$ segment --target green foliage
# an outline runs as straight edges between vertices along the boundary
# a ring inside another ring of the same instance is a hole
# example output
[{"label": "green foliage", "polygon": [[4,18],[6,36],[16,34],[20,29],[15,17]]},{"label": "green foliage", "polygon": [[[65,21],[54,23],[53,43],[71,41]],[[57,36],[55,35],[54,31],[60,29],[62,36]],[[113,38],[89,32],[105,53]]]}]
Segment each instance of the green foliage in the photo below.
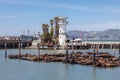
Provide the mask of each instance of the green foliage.
[{"label": "green foliage", "polygon": [[[50,27],[51,25],[50,29],[50,33],[49,30],[49,25],[47,24],[42,24],[43,35],[42,33],[41,37],[42,43],[46,43],[50,41],[54,40],[54,42],[58,43],[59,29],[59,24],[58,26],[59,18],[57,17],[55,17],[53,21],[53,19],[50,20]],[[55,36],[54,34],[54,30],[53,26],[55,23]]]},{"label": "green foliage", "polygon": [[49,25],[47,24],[42,24],[43,31],[43,35],[42,33],[41,38],[43,43],[48,43],[46,42],[51,41],[51,39],[50,35],[48,31],[49,31]]},{"label": "green foliage", "polygon": [[50,22],[51,27],[53,27],[54,22],[55,21],[51,19]]},{"label": "green foliage", "polygon": [[51,38],[49,33],[45,34],[42,34],[41,38],[43,43],[47,43],[47,42],[51,41]]},{"label": "green foliage", "polygon": [[57,17],[54,18],[55,22],[55,37],[57,38],[59,35],[59,24],[58,26],[59,18]]},{"label": "green foliage", "polygon": [[50,22],[51,27],[50,30],[50,37],[53,38],[54,32],[53,23],[54,25],[54,20],[51,19]]},{"label": "green foliage", "polygon": [[53,32],[54,30],[52,26],[50,29],[50,37],[53,38]]},{"label": "green foliage", "polygon": [[47,24],[42,24],[42,26],[43,34],[47,34],[49,30],[49,25]]}]

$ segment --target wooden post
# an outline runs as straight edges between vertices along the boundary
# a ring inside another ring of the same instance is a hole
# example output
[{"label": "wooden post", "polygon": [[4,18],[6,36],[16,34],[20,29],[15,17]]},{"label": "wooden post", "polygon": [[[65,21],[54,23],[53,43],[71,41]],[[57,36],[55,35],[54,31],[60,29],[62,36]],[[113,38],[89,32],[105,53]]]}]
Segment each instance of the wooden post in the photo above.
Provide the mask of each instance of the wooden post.
[{"label": "wooden post", "polygon": [[102,46],[102,49],[104,49],[104,43]]},{"label": "wooden post", "polygon": [[77,51],[77,41],[75,44],[75,48]]},{"label": "wooden post", "polygon": [[22,41],[20,46],[22,47],[20,48],[23,48],[23,44]]},{"label": "wooden post", "polygon": [[74,53],[74,46],[72,42],[72,53]]},{"label": "wooden post", "polygon": [[70,56],[72,59],[74,52],[74,46],[72,42],[72,52]]},{"label": "wooden post", "polygon": [[93,53],[94,51],[93,56],[93,64],[95,67],[96,63],[96,50],[95,52],[96,48],[96,45],[94,43]]},{"label": "wooden post", "polygon": [[96,53],[93,53],[93,65],[96,66]]},{"label": "wooden post", "polygon": [[93,48],[92,45],[90,45],[91,49]]},{"label": "wooden post", "polygon": [[21,48],[21,44],[19,40],[18,47],[18,57],[20,60]]},{"label": "wooden post", "polygon": [[120,58],[120,42],[119,44],[119,48],[118,46],[119,52],[119,60]]},{"label": "wooden post", "polygon": [[94,43],[93,48],[93,52],[95,52],[96,45]]},{"label": "wooden post", "polygon": [[40,44],[38,42],[37,46],[38,50],[38,60],[39,62],[40,52]]},{"label": "wooden post", "polygon": [[111,43],[110,49],[112,49],[112,45]]},{"label": "wooden post", "polygon": [[115,43],[114,42],[114,47],[113,52],[115,57],[116,47]]},{"label": "wooden post", "polygon": [[66,39],[66,58],[65,62],[68,63],[68,41]]},{"label": "wooden post", "polygon": [[99,45],[97,43],[96,48],[96,52],[98,55],[99,49]]},{"label": "wooden post", "polygon": [[5,58],[7,58],[7,42],[4,43],[5,53]]}]

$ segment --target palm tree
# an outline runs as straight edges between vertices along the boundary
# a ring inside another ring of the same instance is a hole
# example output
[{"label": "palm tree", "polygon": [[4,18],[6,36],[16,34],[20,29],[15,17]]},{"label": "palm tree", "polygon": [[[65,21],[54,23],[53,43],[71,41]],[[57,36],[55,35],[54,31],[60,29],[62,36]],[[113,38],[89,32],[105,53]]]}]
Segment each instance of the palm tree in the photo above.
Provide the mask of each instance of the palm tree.
[{"label": "palm tree", "polygon": [[54,18],[55,22],[55,37],[58,38],[59,32],[59,24],[58,26],[59,18],[57,17]]},{"label": "palm tree", "polygon": [[42,24],[43,33],[41,39],[42,37],[42,42],[46,43],[47,42],[51,40],[50,35],[48,31],[49,29],[49,25],[47,24]]},{"label": "palm tree", "polygon": [[55,21],[51,19],[50,22],[51,27],[53,27],[54,22]]},{"label": "palm tree", "polygon": [[49,25],[47,24],[42,24],[43,34],[47,34],[48,32]]},{"label": "palm tree", "polygon": [[53,38],[54,30],[53,28],[54,20],[51,19],[50,22],[51,27],[50,30],[50,37]]}]

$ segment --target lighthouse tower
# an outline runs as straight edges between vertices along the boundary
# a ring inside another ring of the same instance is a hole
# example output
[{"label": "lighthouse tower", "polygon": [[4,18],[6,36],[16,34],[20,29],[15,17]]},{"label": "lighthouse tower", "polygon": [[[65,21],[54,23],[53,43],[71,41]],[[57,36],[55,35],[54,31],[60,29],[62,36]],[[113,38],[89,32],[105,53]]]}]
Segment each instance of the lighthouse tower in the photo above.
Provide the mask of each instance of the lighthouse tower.
[{"label": "lighthouse tower", "polygon": [[60,47],[65,47],[66,43],[65,45],[66,35],[66,27],[68,23],[66,20],[67,20],[67,17],[58,17],[59,21],[58,20],[59,30],[59,43]]}]

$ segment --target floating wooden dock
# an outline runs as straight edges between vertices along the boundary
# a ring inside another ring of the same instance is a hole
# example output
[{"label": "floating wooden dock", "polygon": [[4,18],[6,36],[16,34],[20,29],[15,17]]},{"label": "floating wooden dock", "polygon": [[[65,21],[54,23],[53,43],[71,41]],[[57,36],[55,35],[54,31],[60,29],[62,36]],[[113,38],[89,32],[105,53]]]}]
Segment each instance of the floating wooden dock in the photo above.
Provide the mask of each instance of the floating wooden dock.
[{"label": "floating wooden dock", "polygon": [[[120,65],[120,63],[119,58],[117,58],[113,56],[108,53],[98,53],[96,54],[93,52],[88,52],[84,53],[80,52],[78,52],[74,53],[68,54],[68,59],[67,63],[74,64],[89,65],[99,67],[119,67]],[[66,54],[61,54],[63,53],[57,54],[53,53],[55,54],[46,54],[38,55],[28,54],[24,54],[12,55],[12,54],[8,56],[10,60],[11,59],[19,59],[31,61],[37,61],[52,62],[62,62],[66,63]],[[95,54],[95,56],[93,55]]]}]

